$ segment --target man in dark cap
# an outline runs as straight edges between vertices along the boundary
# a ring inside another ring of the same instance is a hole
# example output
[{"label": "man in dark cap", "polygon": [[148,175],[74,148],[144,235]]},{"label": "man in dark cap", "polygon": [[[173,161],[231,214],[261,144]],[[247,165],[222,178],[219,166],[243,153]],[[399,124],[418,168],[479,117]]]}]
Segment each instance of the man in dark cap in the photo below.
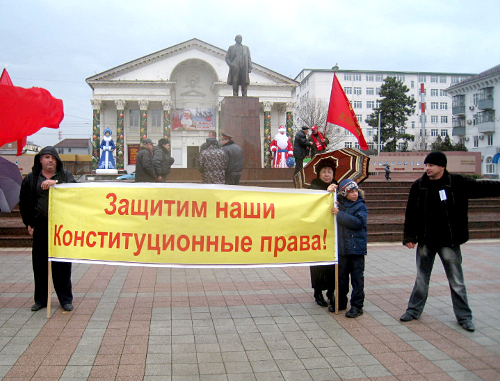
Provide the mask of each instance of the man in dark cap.
[{"label": "man in dark cap", "polygon": [[238,185],[241,177],[241,173],[243,168],[243,152],[241,148],[231,139],[234,137],[226,133],[222,132],[222,149],[225,153],[228,159],[226,168],[225,173],[225,183],[229,185]]},{"label": "man in dark cap", "polygon": [[151,139],[147,138],[144,139],[140,148],[137,154],[136,159],[135,182],[155,182],[158,178],[159,182],[161,178],[156,176],[153,162],[153,143]]},{"label": "man in dark cap", "polygon": [[170,173],[171,167],[176,160],[171,156],[170,151],[170,140],[167,138],[162,138],[158,140],[158,145],[153,148],[153,155],[152,160],[156,177],[158,182],[166,182],[167,175]]},{"label": "man in dark cap", "polygon": [[[63,168],[63,164],[55,148],[47,145],[35,156],[32,171],[25,177],[21,185],[19,206],[23,222],[27,227],[29,234],[33,236],[32,247],[32,262],[35,288],[34,297],[35,304],[31,307],[31,311],[37,311],[47,306],[48,285],[47,279],[48,269],[48,255],[49,239],[48,228],[49,188],[59,183],[77,183],[71,173]],[[73,299],[71,279],[72,262],[65,262],[51,261],[53,284],[60,304],[65,311],[73,311]]]},{"label": "man in dark cap", "polygon": [[438,254],[445,270],[449,284],[454,312],[457,320],[461,327],[468,331],[474,331],[475,327],[472,321],[472,313],[469,307],[461,263],[462,259],[460,245],[466,242],[469,237],[468,224],[468,199],[473,198],[496,197],[500,196],[500,182],[483,180],[479,181],[456,174],[451,174],[446,170],[447,158],[443,152],[432,152],[424,159],[425,171],[422,177],[413,183],[410,190],[405,216],[403,244],[412,250],[417,245],[416,253],[417,275],[414,287],[408,303],[408,307],[405,313],[401,316],[400,320],[406,322],[419,318],[423,311],[427,298],[430,278],[436,254]]},{"label": "man in dark cap", "polygon": [[304,126],[296,133],[294,141],[293,153],[295,160],[295,169],[294,174],[295,174],[301,171],[303,167],[303,161],[309,154],[310,147],[313,143],[309,140],[307,135],[309,128],[308,126]]}]

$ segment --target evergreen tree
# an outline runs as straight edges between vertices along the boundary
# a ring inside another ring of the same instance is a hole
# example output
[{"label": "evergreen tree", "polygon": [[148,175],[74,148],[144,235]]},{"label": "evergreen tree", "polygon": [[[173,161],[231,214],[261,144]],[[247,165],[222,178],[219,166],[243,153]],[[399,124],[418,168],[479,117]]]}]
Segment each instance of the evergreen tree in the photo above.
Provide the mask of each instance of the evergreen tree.
[{"label": "evergreen tree", "polygon": [[[409,141],[414,141],[414,135],[404,133],[405,123],[410,115],[415,111],[416,100],[406,94],[410,89],[401,82],[392,76],[388,76],[385,80],[380,89],[380,96],[383,97],[380,101],[380,107],[375,109],[373,113],[367,117],[367,123],[373,127],[378,127],[379,121],[379,114],[382,114],[381,123],[381,136],[380,141],[384,151],[395,152],[397,147],[397,143],[403,141],[406,148]],[[378,142],[378,132],[374,137],[374,141]]]}]

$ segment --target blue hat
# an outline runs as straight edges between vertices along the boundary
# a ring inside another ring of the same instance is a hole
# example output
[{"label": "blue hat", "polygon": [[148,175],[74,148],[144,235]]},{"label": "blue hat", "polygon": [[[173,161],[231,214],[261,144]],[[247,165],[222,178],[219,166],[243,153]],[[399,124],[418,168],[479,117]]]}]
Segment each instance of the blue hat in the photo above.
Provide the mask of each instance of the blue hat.
[{"label": "blue hat", "polygon": [[345,179],[340,182],[338,189],[339,194],[344,197],[346,197],[349,192],[354,189],[359,189],[358,184],[353,180],[349,179]]}]

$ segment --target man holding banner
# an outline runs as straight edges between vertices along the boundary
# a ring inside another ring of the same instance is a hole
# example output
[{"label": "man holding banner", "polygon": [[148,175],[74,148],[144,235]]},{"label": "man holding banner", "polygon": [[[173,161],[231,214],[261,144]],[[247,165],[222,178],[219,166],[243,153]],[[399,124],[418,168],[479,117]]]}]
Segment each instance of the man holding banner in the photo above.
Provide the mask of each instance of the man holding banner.
[{"label": "man holding banner", "polygon": [[[46,146],[35,156],[32,172],[27,175],[22,183],[20,193],[20,210],[23,222],[27,226],[29,234],[33,236],[32,253],[32,259],[35,287],[34,298],[35,304],[31,307],[31,311],[37,311],[47,306],[48,288],[48,256],[49,240],[48,228],[49,206],[49,188],[59,183],[77,183],[71,173],[63,168],[63,164],[54,147]],[[52,262],[52,277],[55,291],[62,307],[65,311],[73,311],[73,299],[71,279],[71,262]]]}]

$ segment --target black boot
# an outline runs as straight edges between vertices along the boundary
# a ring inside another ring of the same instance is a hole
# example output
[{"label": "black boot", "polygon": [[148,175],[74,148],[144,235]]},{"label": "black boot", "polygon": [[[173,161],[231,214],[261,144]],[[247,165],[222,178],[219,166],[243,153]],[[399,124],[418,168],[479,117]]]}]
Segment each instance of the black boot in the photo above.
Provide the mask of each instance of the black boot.
[{"label": "black boot", "polygon": [[327,307],[328,305],[324,298],[323,294],[321,290],[315,290],[314,295],[315,300],[317,304],[323,307]]}]

